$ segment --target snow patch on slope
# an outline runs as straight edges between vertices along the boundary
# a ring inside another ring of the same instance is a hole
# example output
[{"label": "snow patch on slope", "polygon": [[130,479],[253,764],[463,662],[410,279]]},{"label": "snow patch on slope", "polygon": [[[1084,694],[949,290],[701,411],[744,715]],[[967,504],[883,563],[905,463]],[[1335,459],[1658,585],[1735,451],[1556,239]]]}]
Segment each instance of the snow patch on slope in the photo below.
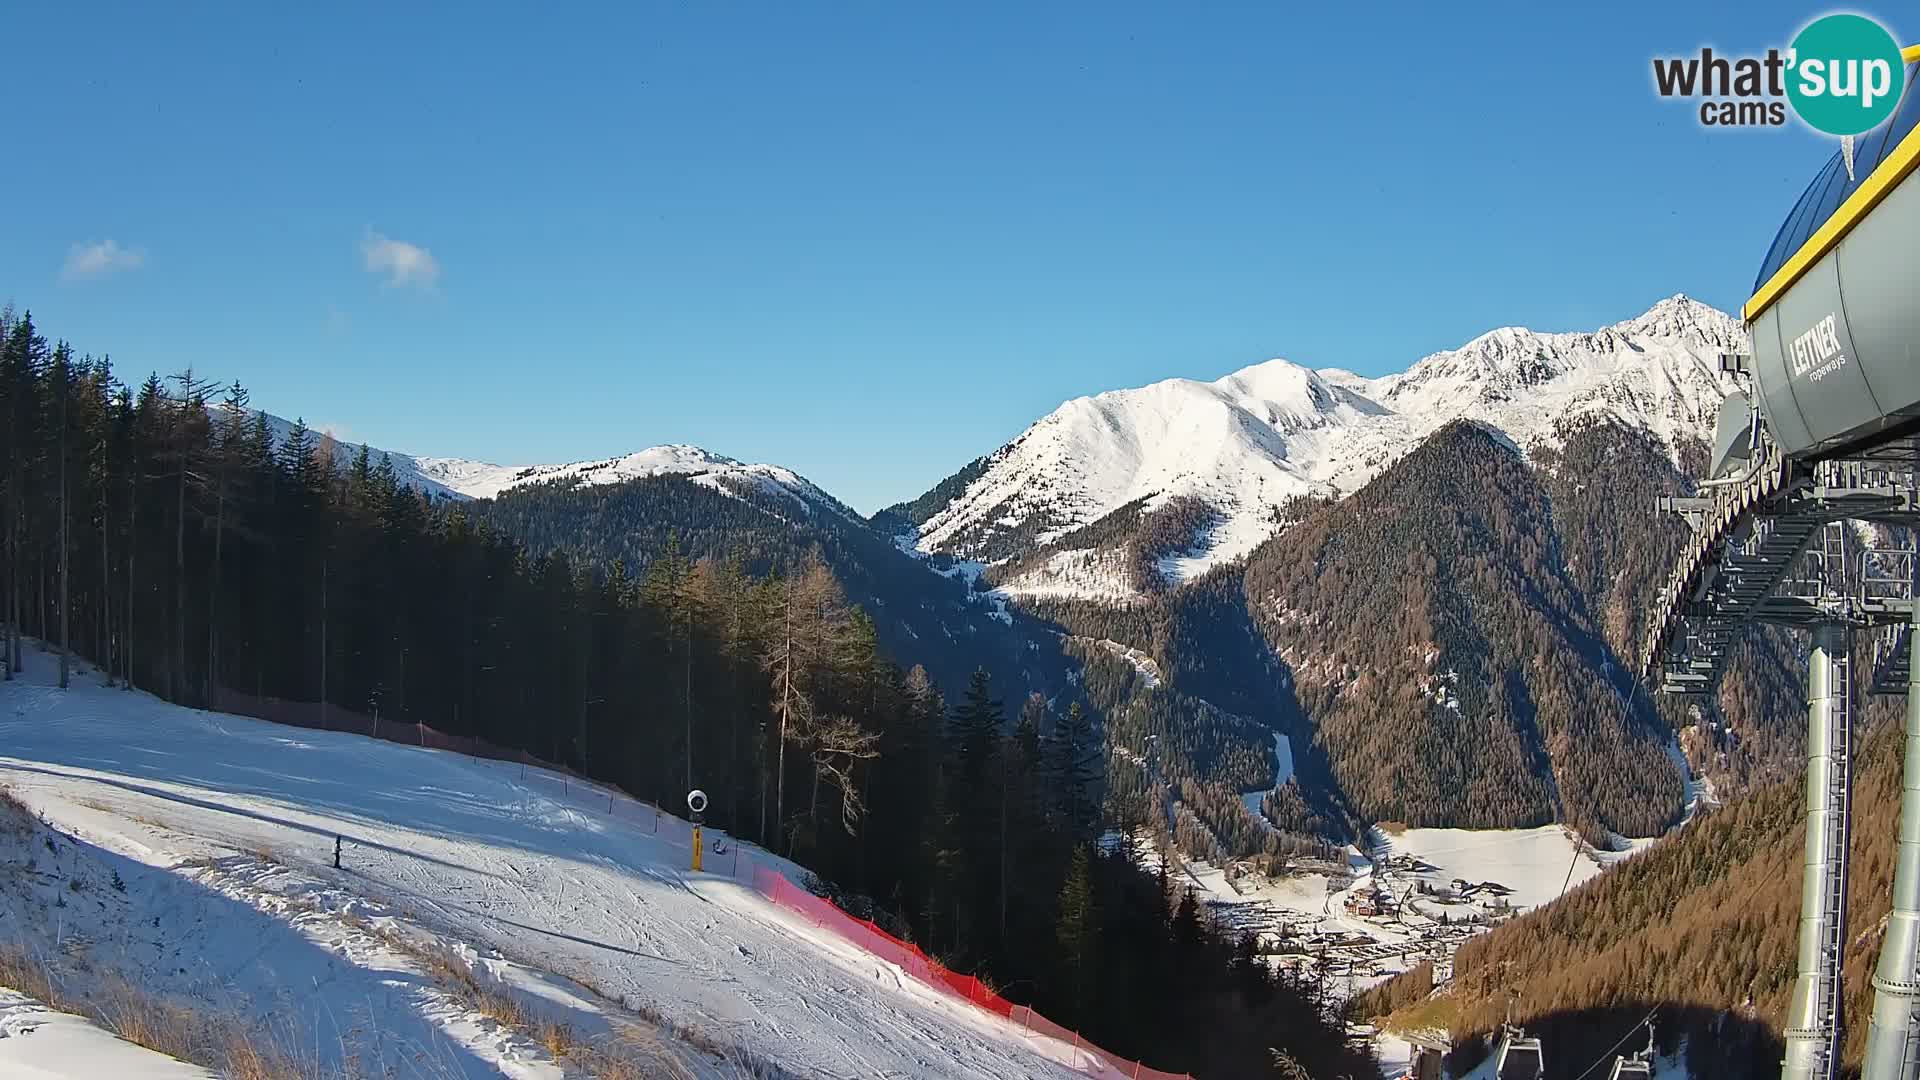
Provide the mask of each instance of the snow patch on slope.
[{"label": "snow patch on slope", "polygon": [[1130,584],[1124,558],[1121,552],[1087,548],[1074,548],[1050,552],[1038,567],[1003,580],[1000,589],[1008,595],[1024,598],[1090,598],[1116,602],[1125,602],[1139,599],[1141,594]]},{"label": "snow patch on slope", "polygon": [[1276,768],[1275,779],[1270,789],[1243,793],[1241,799],[1251,817],[1272,827],[1262,811],[1262,804],[1269,794],[1277,795],[1294,774],[1294,763],[1289,738],[1275,731],[1273,735]]}]

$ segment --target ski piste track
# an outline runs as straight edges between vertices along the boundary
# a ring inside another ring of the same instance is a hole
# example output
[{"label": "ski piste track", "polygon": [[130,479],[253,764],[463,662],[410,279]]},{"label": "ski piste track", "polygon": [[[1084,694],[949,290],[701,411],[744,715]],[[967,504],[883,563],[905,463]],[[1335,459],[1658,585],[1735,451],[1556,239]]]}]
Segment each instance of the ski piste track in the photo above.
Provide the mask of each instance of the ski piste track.
[{"label": "ski piste track", "polygon": [[[402,921],[481,951],[591,990],[608,1016],[653,1015],[760,1055],[788,1077],[1039,1077],[1164,1080],[1176,1076],[1107,1052],[812,894],[801,867],[709,828],[704,873],[690,871],[691,823],[613,790],[535,765],[171,706],[142,694],[107,688],[88,672],[66,693],[51,688],[51,656],[36,655],[24,676],[0,690],[0,781],[79,842],[138,859],[153,877],[198,882],[165,886],[182,897],[207,891],[260,904],[259,879],[293,873],[322,908]],[[254,990],[303,994],[310,969],[322,988],[308,1011],[366,1007],[368,992],[380,994],[384,1009],[408,1009],[368,971],[327,958],[345,953],[328,941],[318,953],[279,918],[258,918],[250,906],[235,913],[249,926],[201,930],[206,967],[171,983],[172,967],[135,966],[163,994],[216,982],[228,1007]],[[336,836],[344,839],[344,870],[329,870]],[[196,949],[171,923],[164,937]],[[416,1022],[414,1045],[434,1037]],[[493,1071],[475,1061],[460,1076]],[[120,864],[140,891],[135,866]]]},{"label": "ski piste track", "polygon": [[[1722,356],[1722,369],[1746,383],[1723,403],[1701,496],[1660,499],[1660,509],[1684,514],[1694,529],[1661,591],[1643,647],[1641,675],[1665,694],[1710,695],[1753,624],[1809,631],[1806,846],[1796,977],[1786,1028],[1785,1080],[1831,1080],[1839,1076],[1852,784],[1855,691],[1906,694],[1908,746],[1892,904],[1876,975],[1862,1080],[1920,1080],[1920,688],[1912,658],[1920,584],[1920,300],[1913,263],[1920,232],[1920,93],[1920,47],[1909,47],[1904,95],[1888,123],[1842,148],[1815,177],[1778,231],[1743,311],[1753,353]],[[1854,637],[1862,631],[1875,633],[1866,680],[1854,674]]]}]

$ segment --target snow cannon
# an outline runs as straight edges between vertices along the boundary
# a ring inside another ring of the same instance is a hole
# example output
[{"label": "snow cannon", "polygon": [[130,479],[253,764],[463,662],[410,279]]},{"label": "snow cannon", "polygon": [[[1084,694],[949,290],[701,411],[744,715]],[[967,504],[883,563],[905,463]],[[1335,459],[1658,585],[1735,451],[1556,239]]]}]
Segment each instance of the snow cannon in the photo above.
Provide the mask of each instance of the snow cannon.
[{"label": "snow cannon", "polygon": [[1904,50],[1907,67],[1904,95],[1888,122],[1858,139],[1849,161],[1845,146],[1819,171],[1779,228],[1742,312],[1752,340],[1751,374],[1756,404],[1774,444],[1790,459],[1809,460],[1846,455],[1920,429],[1920,292],[1915,288],[1914,253],[1920,237],[1920,134],[1914,130],[1920,118],[1920,45]]},{"label": "snow cannon", "polygon": [[686,798],[692,821],[690,870],[700,872],[703,867],[703,843],[702,832],[703,814],[708,805],[708,798],[702,789],[693,789],[688,793]]}]

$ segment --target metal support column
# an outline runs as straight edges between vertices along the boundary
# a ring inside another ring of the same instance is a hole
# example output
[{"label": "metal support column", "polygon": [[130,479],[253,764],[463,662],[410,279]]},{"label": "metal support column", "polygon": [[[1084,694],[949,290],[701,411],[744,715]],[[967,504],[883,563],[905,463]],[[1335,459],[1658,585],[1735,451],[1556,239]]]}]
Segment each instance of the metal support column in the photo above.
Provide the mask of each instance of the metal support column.
[{"label": "metal support column", "polygon": [[1841,968],[1846,937],[1846,860],[1850,819],[1850,755],[1852,680],[1849,649],[1851,632],[1842,625],[1826,624],[1815,627],[1808,676],[1808,761],[1805,857],[1798,943],[1798,972],[1788,1013],[1782,1080],[1835,1080],[1839,1075],[1839,1049],[1842,1027],[1841,1004]]},{"label": "metal support column", "polygon": [[[1908,673],[1904,773],[1896,862],[1889,919],[1873,983],[1876,993],[1864,1064],[1863,1080],[1920,1080],[1920,663],[1910,663]],[[1920,630],[1920,607],[1915,608],[1913,630]]]}]

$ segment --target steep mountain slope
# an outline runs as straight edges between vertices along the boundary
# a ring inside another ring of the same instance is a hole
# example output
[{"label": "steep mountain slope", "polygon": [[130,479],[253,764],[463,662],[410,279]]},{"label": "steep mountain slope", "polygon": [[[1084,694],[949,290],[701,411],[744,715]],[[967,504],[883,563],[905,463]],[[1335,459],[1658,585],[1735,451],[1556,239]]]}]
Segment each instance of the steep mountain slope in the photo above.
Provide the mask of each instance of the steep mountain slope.
[{"label": "steep mountain slope", "polygon": [[1366,819],[1486,827],[1570,820],[1598,837],[1604,828],[1635,836],[1655,834],[1678,815],[1682,786],[1657,722],[1641,697],[1628,709],[1610,672],[1624,670],[1593,625],[1584,598],[1566,569],[1566,556],[1539,476],[1496,433],[1469,421],[1448,425],[1360,491],[1285,530],[1256,553],[1246,568],[1246,604],[1277,655],[1291,670],[1293,688],[1352,806]]},{"label": "steep mountain slope", "polygon": [[[1638,634],[1687,531],[1679,516],[1652,513],[1653,497],[1691,493],[1693,477],[1705,469],[1705,442],[1680,434],[1664,445],[1646,431],[1594,416],[1560,422],[1553,445],[1537,449],[1533,462],[1550,501],[1570,580],[1583,596],[1590,615],[1615,657],[1630,661],[1639,645]],[[1789,632],[1756,628],[1729,668],[1712,702],[1660,698],[1655,705],[1680,732],[1680,741],[1694,768],[1707,774],[1722,799],[1798,770],[1804,743],[1800,674],[1803,645]]]},{"label": "steep mountain slope", "polygon": [[1219,509],[1225,519],[1207,540],[1207,549],[1226,559],[1244,553],[1265,537],[1264,509],[1313,484],[1311,464],[1325,455],[1339,430],[1353,426],[1379,407],[1295,364],[1276,359],[1209,384],[1181,379],[1069,401],[996,454],[981,475],[921,526],[920,546],[993,562],[1027,546],[1044,546],[1130,502],[1149,496],[1190,494]]},{"label": "steep mountain slope", "polygon": [[[1685,1044],[1690,1076],[1739,1079],[1778,1076],[1783,1020],[1792,985],[1804,839],[1802,784],[1787,778],[1688,825],[1683,831],[1548,906],[1462,946],[1451,986],[1420,1008],[1451,1026],[1463,1067],[1485,1053],[1485,1040],[1508,1016],[1546,1038],[1550,1080],[1574,1080],[1581,1070],[1652,1011],[1667,1049]],[[1884,935],[1895,852],[1902,756],[1895,701],[1878,697],[1871,706],[1856,770],[1844,1014],[1849,1020],[1843,1055],[1849,1067],[1858,1069],[1870,1010],[1870,976]]]},{"label": "steep mountain slope", "polygon": [[[886,651],[921,660],[939,684],[957,691],[976,667],[989,669],[1011,701],[1037,691],[1052,699],[1067,689],[1076,663],[1062,654],[1059,634],[977,587],[977,575],[945,558],[906,550],[888,533],[794,471],[777,465],[747,464],[694,446],[665,444],[615,458],[556,465],[502,466],[456,458],[418,456],[368,447],[370,461],[387,460],[399,482],[439,498],[465,502],[467,515],[526,543],[533,555],[566,550],[604,569],[619,561],[636,575],[676,543],[688,558],[738,559],[753,573],[797,567],[808,551],[818,549],[853,598],[873,619]],[[339,470],[348,468],[360,447],[316,436]],[[296,423],[263,412],[276,443],[283,442]]]},{"label": "steep mountain slope", "polygon": [[972,576],[942,557],[931,560],[905,550],[856,515],[834,511],[839,504],[802,497],[785,484],[761,485],[759,475],[736,472],[672,473],[597,485],[578,475],[510,487],[496,498],[477,500],[464,509],[471,516],[525,542],[535,555],[561,549],[604,569],[620,561],[636,577],[674,545],[688,558],[739,559],[750,573],[796,569],[809,551],[817,550],[853,600],[873,619],[881,645],[889,654],[915,658],[942,687],[956,694],[976,667],[994,673],[997,692],[1013,703],[1036,691],[1051,699],[1070,691],[1075,664],[1062,654],[1059,634],[1031,615],[1009,609],[1002,599],[978,589]]},{"label": "steep mountain slope", "polygon": [[[1335,369],[1315,371],[1281,359],[1255,365],[1211,383],[1179,379],[1069,401],[1002,448],[893,512],[915,523],[920,548],[993,563],[1021,558],[1021,571],[1002,575],[1001,586],[1013,594],[1111,595],[1173,585],[1251,551],[1285,520],[1276,510],[1291,496],[1344,494],[1356,490],[1453,418],[1478,419],[1528,453],[1556,444],[1565,421],[1599,416],[1646,432],[1671,452],[1709,427],[1725,387],[1717,373],[1717,355],[1744,343],[1732,317],[1680,295],[1633,319],[1589,333],[1544,334],[1516,327],[1491,331],[1459,348],[1427,356],[1402,373],[1373,380]],[[1160,562],[1161,580],[1133,581],[1100,561],[1098,548],[1078,542],[1073,534],[1134,503],[1146,512],[1184,496],[1211,508],[1215,517]]]}]

